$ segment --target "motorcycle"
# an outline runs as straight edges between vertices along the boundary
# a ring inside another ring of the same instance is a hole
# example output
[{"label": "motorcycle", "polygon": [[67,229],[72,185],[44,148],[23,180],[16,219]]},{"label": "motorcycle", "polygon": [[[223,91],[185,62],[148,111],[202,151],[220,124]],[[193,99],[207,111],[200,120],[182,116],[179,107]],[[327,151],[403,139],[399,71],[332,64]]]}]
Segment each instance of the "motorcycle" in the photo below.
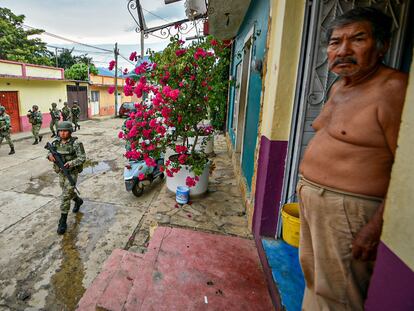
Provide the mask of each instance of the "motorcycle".
[{"label": "motorcycle", "polygon": [[[164,160],[165,159],[161,158],[156,161],[157,165],[156,167],[150,167],[146,165],[145,161],[141,160],[136,161],[131,159],[125,166],[124,171],[124,178],[126,190],[129,192],[131,191],[136,197],[140,197],[143,193],[144,187],[148,186],[157,178],[164,179],[164,173],[160,171],[160,166],[164,164]],[[141,180],[139,178],[140,174],[145,174],[145,179]]]}]

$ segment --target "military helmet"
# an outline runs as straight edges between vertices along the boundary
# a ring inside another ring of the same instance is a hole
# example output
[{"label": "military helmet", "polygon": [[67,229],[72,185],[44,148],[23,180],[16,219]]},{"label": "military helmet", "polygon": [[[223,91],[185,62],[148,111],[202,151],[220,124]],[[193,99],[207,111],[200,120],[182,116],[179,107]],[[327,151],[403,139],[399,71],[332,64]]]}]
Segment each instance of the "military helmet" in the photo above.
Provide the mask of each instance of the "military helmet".
[{"label": "military helmet", "polygon": [[64,102],[65,107],[67,104],[67,102]]},{"label": "military helmet", "polygon": [[57,104],[55,103],[50,104],[53,106],[51,107],[57,107]]},{"label": "military helmet", "polygon": [[32,109],[34,109],[38,110],[40,108],[36,105],[34,105],[33,104]]},{"label": "military helmet", "polygon": [[71,132],[73,131],[73,127],[71,122],[67,121],[61,121],[63,122],[59,122],[58,125],[57,130],[60,131],[58,130],[66,131],[66,130]]},{"label": "military helmet", "polygon": [[0,106],[0,112],[4,112],[5,111],[5,107],[1,105]]}]

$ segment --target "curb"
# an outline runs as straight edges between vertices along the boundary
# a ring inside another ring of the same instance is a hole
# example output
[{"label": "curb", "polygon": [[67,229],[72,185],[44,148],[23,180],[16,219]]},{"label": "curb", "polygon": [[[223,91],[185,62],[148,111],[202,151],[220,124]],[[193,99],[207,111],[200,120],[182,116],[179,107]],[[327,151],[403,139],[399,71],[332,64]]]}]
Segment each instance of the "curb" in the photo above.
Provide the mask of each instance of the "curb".
[{"label": "curb", "polygon": [[[21,141],[24,140],[33,138],[33,136],[31,132],[28,132],[27,135],[23,135],[19,137],[15,138],[12,137],[14,136],[11,136],[12,141],[15,142]],[[46,135],[53,133],[49,130],[48,131],[40,132],[39,134],[43,136]],[[8,144],[5,142],[3,142],[3,144]]]}]

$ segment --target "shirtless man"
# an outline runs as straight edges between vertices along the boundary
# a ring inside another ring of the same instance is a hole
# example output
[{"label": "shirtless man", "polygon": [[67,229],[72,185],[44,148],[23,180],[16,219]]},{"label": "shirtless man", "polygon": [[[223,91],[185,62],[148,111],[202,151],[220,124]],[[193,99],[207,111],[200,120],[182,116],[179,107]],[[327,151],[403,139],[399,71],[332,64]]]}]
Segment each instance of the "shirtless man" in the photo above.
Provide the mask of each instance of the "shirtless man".
[{"label": "shirtless man", "polygon": [[382,64],[382,59],[389,46],[391,19],[379,11],[371,8],[357,8],[346,13],[333,21],[328,31],[328,45],[327,49],[329,69],[340,77],[330,90],[328,100],[323,110],[312,125],[316,132],[306,151],[300,167],[301,176],[297,189],[301,210],[300,260],[306,283],[302,310],[363,310],[364,304],[381,233],[383,209],[395,153],[408,76]]}]

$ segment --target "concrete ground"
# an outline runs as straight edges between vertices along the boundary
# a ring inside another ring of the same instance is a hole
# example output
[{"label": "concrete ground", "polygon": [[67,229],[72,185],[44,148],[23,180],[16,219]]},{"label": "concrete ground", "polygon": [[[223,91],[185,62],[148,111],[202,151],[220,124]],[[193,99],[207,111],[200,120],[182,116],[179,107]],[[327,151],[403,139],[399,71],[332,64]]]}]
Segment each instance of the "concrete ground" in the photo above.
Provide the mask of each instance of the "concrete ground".
[{"label": "concrete ground", "polygon": [[139,199],[125,191],[122,176],[125,161],[122,156],[124,149],[116,135],[123,121],[118,118],[99,121],[86,121],[81,123],[81,130],[75,134],[84,143],[88,159],[84,171],[79,178],[78,187],[85,202],[79,214],[69,214],[68,231],[63,237],[56,234],[57,223],[59,218],[60,190],[57,177],[46,158],[46,152],[43,148],[46,138],[38,145],[32,147],[30,139],[16,141],[16,155],[8,156],[8,146],[2,144],[0,151],[0,310],[74,310],[80,298],[101,269],[103,263],[115,248],[128,249],[135,252],[145,252],[150,232],[159,224],[181,227],[188,227],[200,230],[220,232],[225,234],[249,237],[245,213],[231,167],[225,151],[224,141],[219,139],[216,149],[217,170],[212,175],[208,196],[196,200],[190,205],[176,208],[173,195],[168,193],[162,181],[155,181]]}]

